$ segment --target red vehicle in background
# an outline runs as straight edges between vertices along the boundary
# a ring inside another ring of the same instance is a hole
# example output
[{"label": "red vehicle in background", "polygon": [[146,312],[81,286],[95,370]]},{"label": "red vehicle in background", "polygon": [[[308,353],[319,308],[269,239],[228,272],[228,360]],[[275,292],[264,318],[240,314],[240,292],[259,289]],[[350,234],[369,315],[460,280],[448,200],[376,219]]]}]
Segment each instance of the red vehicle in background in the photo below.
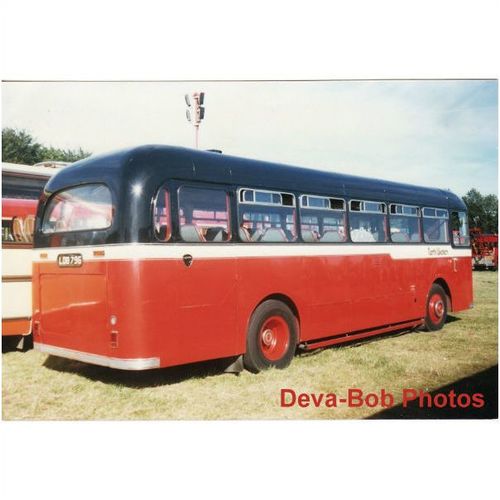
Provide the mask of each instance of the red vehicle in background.
[{"label": "red vehicle in background", "polygon": [[498,234],[483,234],[480,228],[475,227],[471,229],[472,265],[474,269],[483,269],[498,270]]},{"label": "red vehicle in background", "polygon": [[68,164],[61,162],[46,162],[32,166],[7,163],[3,162],[2,167],[2,346],[9,347],[20,345],[25,346],[24,340],[31,335],[32,284],[32,252],[35,217],[38,200],[48,179],[59,169]]}]

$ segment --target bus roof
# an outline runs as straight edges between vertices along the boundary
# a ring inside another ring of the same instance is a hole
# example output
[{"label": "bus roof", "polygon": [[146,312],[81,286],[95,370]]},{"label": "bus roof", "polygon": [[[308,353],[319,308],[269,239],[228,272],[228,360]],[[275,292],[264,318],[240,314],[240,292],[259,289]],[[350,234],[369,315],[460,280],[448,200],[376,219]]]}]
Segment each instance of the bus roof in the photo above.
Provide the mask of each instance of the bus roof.
[{"label": "bus roof", "polygon": [[220,184],[273,189],[312,194],[335,196],[419,205],[452,208],[464,210],[466,206],[461,198],[447,190],[419,186],[378,179],[324,171],[232,156],[218,153],[164,145],[147,145],[91,157],[77,162],[59,171],[48,183],[46,189],[49,193],[74,185],[89,182],[108,182],[116,185],[119,177],[120,185],[139,182],[157,188],[160,183],[168,179],[182,179],[186,181],[210,182]]},{"label": "bus roof", "polygon": [[[9,173],[18,174],[23,176],[27,176],[40,177],[48,178],[54,175],[64,165],[57,165],[50,167],[39,164],[33,166],[29,165],[9,163],[7,162],[2,162],[2,172]],[[60,163],[58,162],[52,162],[55,163]]]}]

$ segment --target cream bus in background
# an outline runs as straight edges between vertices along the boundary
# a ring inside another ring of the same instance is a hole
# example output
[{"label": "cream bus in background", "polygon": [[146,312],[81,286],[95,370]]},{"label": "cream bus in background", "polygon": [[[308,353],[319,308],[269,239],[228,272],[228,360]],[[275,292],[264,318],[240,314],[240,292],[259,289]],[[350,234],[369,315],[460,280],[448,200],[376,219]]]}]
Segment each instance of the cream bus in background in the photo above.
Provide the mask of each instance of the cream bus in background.
[{"label": "cream bus in background", "polygon": [[44,162],[33,166],[8,163],[2,163],[2,343],[5,347],[19,344],[25,347],[26,339],[31,333],[31,311],[32,251],[34,220],[39,197],[48,179],[59,169],[68,164],[64,162]]}]

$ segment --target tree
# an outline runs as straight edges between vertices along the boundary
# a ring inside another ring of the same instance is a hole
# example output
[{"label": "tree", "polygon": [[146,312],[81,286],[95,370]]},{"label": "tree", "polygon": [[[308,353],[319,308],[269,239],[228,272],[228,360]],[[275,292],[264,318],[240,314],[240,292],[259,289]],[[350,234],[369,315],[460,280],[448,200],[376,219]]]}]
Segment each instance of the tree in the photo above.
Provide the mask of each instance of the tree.
[{"label": "tree", "polygon": [[480,227],[484,233],[498,233],[498,199],[496,195],[492,194],[484,196],[476,189],[470,189],[463,198],[464,203],[466,204],[468,209],[469,225],[471,227]]},{"label": "tree", "polygon": [[38,162],[42,151],[42,146],[34,141],[33,137],[23,130],[19,131],[11,128],[2,128],[2,161],[6,162],[32,165]]},{"label": "tree", "polygon": [[91,154],[86,152],[80,148],[77,150],[64,150],[51,147],[47,148],[43,148],[43,154],[45,158],[43,161],[48,160],[74,162],[87,157]]},{"label": "tree", "polygon": [[77,150],[65,150],[52,147],[47,147],[39,143],[28,133],[24,130],[18,130],[11,128],[2,128],[2,161],[6,162],[32,165],[39,162],[51,160],[58,161],[74,162],[87,157],[92,153],[84,151],[81,147]]}]

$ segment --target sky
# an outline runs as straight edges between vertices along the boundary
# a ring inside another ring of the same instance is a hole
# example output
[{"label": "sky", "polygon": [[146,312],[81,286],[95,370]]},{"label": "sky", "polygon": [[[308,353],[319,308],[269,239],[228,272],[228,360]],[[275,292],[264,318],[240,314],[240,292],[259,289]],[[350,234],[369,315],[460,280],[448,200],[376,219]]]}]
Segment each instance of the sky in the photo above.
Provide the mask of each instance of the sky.
[{"label": "sky", "polygon": [[184,94],[204,90],[206,114],[200,128],[200,149],[220,149],[227,154],[447,189],[461,196],[474,187],[484,194],[498,193],[498,85],[496,80],[392,81],[227,82],[2,82],[2,127],[25,129],[43,144],[66,149],[82,148],[95,154],[141,144],[167,144],[194,147],[194,127],[186,120]]}]

